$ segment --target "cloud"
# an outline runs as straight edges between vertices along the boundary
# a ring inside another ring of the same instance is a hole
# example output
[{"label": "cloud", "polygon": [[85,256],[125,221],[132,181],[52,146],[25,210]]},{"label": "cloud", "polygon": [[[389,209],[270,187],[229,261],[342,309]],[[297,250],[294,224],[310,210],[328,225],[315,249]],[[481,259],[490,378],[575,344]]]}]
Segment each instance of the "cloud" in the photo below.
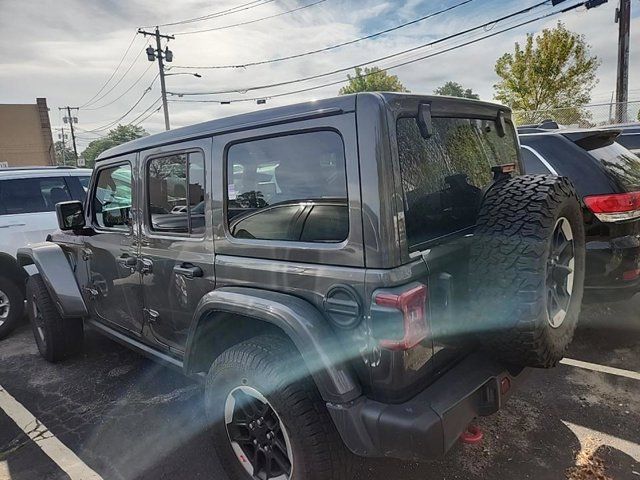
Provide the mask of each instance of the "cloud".
[{"label": "cloud", "polygon": [[[61,125],[56,107],[81,105],[93,96],[113,71],[139,25],[151,25],[198,16],[236,6],[239,0],[163,2],[161,10],[156,0],[105,0],[98,2],[70,0],[61,4],[52,0],[34,0],[27,2],[3,2],[3,14],[0,18],[0,50],[0,103],[33,103],[36,96],[48,97],[53,125]],[[241,63],[299,53],[359,37],[455,4],[460,0],[353,1],[328,0],[320,4],[297,12],[246,26],[194,35],[179,36],[168,44],[174,53],[174,65],[194,66]],[[512,50],[514,42],[523,40],[527,32],[535,32],[562,19],[570,29],[584,35],[602,61],[598,74],[600,82],[593,93],[594,100],[608,99],[615,86],[617,35],[613,15],[617,2],[610,0],[608,4],[586,12],[573,12],[509,32],[458,50],[392,70],[412,92],[428,94],[447,80],[454,80],[478,92],[485,99],[491,99],[496,78],[493,69],[496,60],[502,53]],[[244,69],[222,70],[197,70],[203,77],[199,79],[185,75],[167,77],[167,89],[171,91],[207,91],[269,83],[316,74],[363,62],[411,47],[522,8],[535,2],[477,0],[444,15],[372,40],[304,58]],[[79,111],[80,128],[90,130],[118,118],[136,102],[158,72],[155,64],[143,75],[149,64],[143,51],[150,41],[138,35],[114,80],[131,65],[131,70],[119,84],[91,107],[101,106],[123,96],[105,108]],[[339,85],[310,92],[269,100],[266,107],[250,102],[227,105],[170,102],[172,126],[180,126],[261,108],[335,95]],[[218,26],[259,18],[310,3],[306,0],[277,0],[256,8],[203,22],[161,28],[166,33]],[[265,91],[247,92],[246,97],[275,94],[346,77],[346,72],[334,76]],[[637,16],[632,20],[631,66],[640,62],[640,20]],[[153,89],[124,121],[133,119],[159,96],[157,80]],[[149,132],[163,131],[162,113],[158,113],[143,124]],[[638,84],[640,69],[631,68],[630,88]],[[85,146],[93,135],[80,131],[81,146]],[[431,48],[402,57],[409,59],[436,49]],[[124,93],[141,74],[140,83]],[[244,94],[236,93],[225,97],[240,98]],[[389,60],[382,67],[398,62]]]}]

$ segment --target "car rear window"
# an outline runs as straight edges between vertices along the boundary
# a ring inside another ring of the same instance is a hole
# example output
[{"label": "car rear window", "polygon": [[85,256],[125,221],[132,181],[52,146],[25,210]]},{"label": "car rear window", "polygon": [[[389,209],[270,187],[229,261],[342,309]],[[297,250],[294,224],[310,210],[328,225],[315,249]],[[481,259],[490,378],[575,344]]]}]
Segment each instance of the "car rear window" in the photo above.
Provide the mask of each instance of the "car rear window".
[{"label": "car rear window", "polygon": [[49,212],[54,212],[56,203],[71,200],[69,189],[64,177],[39,177],[37,178],[31,178],[4,180],[0,181],[0,215],[22,214],[26,213]]},{"label": "car rear window", "polygon": [[633,191],[640,190],[640,158],[615,141],[610,145],[600,148],[589,150],[589,154],[598,159],[607,170],[624,189]]},{"label": "car rear window", "polygon": [[404,199],[406,234],[410,250],[416,250],[421,244],[453,233],[474,225],[483,190],[492,182],[492,167],[500,164],[517,163],[518,152],[514,129],[508,123],[506,135],[502,137],[498,135],[495,120],[451,118],[432,118],[433,133],[428,139],[422,138],[415,118],[400,118],[397,122],[397,137],[401,178]]}]

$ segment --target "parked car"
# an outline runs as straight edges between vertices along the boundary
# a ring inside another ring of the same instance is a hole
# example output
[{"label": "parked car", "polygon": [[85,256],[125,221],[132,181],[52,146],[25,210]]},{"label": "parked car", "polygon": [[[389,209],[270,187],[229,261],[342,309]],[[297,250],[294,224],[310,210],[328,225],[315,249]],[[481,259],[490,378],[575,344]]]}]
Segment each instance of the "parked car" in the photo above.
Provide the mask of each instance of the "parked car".
[{"label": "parked car", "polygon": [[147,137],[110,149],[97,160],[87,201],[57,204],[60,229],[46,242],[19,250],[20,265],[35,264],[39,273],[28,280],[29,311],[39,352],[50,362],[67,357],[81,349],[84,328],[92,328],[204,383],[207,420],[202,426],[213,433],[217,453],[230,479],[351,479],[349,451],[360,456],[421,460],[440,457],[454,444],[476,416],[496,413],[522,377],[526,366],[551,367],[559,361],[572,337],[581,303],[584,272],[584,229],[578,200],[569,180],[548,175],[520,175],[519,143],[507,107],[465,99],[402,94],[362,93],[220,119]]},{"label": "parked car", "polygon": [[57,167],[27,167],[25,168],[0,168],[0,340],[8,335],[23,317],[24,310],[26,271],[18,266],[16,259],[17,249],[29,243],[42,242],[57,226],[55,207],[56,202],[75,200],[83,200],[92,170]]},{"label": "parked car", "polygon": [[621,130],[612,128],[580,129],[558,129],[552,125],[542,128],[531,126],[519,128],[524,168],[527,173],[564,175],[572,180],[582,201],[585,221],[587,260],[585,286],[585,300],[590,301],[616,301],[628,299],[640,291],[640,159],[619,143]]}]

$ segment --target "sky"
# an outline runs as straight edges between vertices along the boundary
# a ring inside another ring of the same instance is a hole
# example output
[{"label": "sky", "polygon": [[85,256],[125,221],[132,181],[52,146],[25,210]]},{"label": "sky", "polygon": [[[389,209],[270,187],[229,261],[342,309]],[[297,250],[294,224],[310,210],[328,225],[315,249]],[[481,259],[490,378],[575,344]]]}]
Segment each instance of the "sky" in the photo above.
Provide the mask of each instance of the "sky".
[{"label": "sky", "polygon": [[[169,95],[169,109],[172,128],[245,112],[336,95],[341,84],[281,97],[270,96],[346,79],[346,72],[285,86],[245,91],[254,86],[262,86],[346,68],[421,45],[539,3],[541,0],[472,0],[458,6],[465,0],[325,0],[297,11],[242,26],[232,25],[259,19],[313,4],[320,0],[256,0],[243,10],[195,22],[161,27],[161,32],[175,35],[168,45],[174,57],[167,73],[184,73],[166,77],[167,91],[177,93],[225,91],[236,92],[209,96]],[[164,130],[162,111],[153,114],[160,91],[157,63],[148,62],[144,49],[152,40],[136,34],[137,28],[195,18],[247,4],[250,0],[185,0],[166,2],[151,0],[0,0],[0,103],[35,103],[35,97],[47,97],[53,127],[62,126],[60,106],[85,106],[77,112],[79,150],[109,130],[100,130],[131,110],[119,123],[145,119],[141,125],[151,134]],[[592,92],[592,103],[609,102],[615,86],[617,49],[617,26],[613,18],[619,0],[609,0],[606,4],[587,11],[583,8],[541,20],[469,45],[391,70],[411,92],[428,94],[450,79],[478,92],[483,100],[492,100],[497,79],[494,70],[495,61],[504,53],[513,50],[515,41],[523,42],[528,32],[534,34],[561,21],[571,30],[583,35],[601,61],[597,74],[599,82]],[[359,38],[452,7],[449,11],[390,33],[326,52],[280,62],[244,68],[208,69],[201,67],[243,64],[306,52]],[[629,100],[640,98],[640,0],[632,0]],[[386,67],[445,49],[515,24],[515,18],[457,38],[371,65]],[[186,102],[199,99],[234,100],[266,97],[266,106],[251,101],[227,104]],[[519,17],[519,22],[557,11],[549,3]],[[187,31],[227,27],[213,31],[185,35]],[[574,5],[578,0],[566,0],[562,6]],[[188,73],[200,73],[199,79]]]}]

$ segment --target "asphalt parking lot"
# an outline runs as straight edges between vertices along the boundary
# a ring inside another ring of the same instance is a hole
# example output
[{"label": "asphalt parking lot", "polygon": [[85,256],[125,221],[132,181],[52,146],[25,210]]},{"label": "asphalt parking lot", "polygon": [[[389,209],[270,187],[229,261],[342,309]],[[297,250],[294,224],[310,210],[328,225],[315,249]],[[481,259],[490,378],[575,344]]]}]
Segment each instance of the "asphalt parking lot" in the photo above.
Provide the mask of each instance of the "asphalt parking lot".
[{"label": "asphalt parking lot", "polygon": [[[27,323],[0,345],[0,479],[53,479],[76,478],[134,479],[225,479],[202,427],[201,389],[195,383],[96,334],[89,334],[83,356],[52,366],[39,357]],[[418,464],[386,460],[365,461],[360,473],[363,479],[478,479],[482,478],[519,479],[640,479],[640,374],[640,297],[623,305],[603,305],[588,308],[582,315],[581,325],[567,357],[571,360],[550,371],[533,371],[525,384],[512,397],[504,411],[479,421],[486,438],[478,445],[456,445],[441,462]]]}]

